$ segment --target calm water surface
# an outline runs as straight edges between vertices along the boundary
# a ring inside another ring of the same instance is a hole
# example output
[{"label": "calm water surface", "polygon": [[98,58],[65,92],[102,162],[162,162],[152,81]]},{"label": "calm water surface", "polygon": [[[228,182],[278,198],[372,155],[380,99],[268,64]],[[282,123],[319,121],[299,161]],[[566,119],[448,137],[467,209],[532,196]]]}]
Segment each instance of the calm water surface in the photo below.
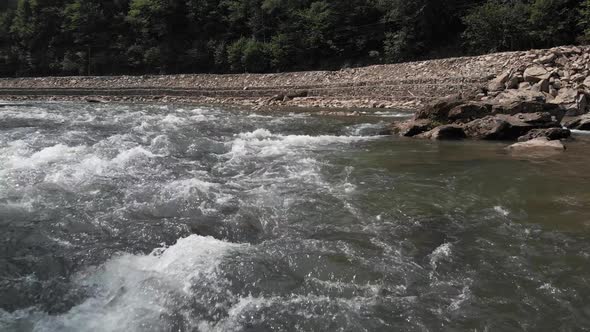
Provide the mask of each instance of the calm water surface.
[{"label": "calm water surface", "polygon": [[501,143],[469,142],[440,143],[375,136],[391,118],[352,119],[322,118],[304,114],[257,114],[196,106],[97,105],[49,103],[0,107],[0,331],[582,331],[590,328],[590,136],[579,135],[567,152],[547,159],[511,156]]}]

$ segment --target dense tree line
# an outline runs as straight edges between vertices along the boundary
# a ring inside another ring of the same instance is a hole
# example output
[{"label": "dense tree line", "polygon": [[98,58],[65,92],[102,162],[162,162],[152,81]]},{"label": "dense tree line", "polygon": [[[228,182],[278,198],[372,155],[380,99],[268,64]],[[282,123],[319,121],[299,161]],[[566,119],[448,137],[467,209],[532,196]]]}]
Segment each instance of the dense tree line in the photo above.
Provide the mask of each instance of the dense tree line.
[{"label": "dense tree line", "polygon": [[334,68],[447,56],[552,46],[560,44],[584,43],[590,40],[590,0],[294,0],[3,0],[0,4],[0,76],[46,75],[87,75],[208,72],[266,72]]}]

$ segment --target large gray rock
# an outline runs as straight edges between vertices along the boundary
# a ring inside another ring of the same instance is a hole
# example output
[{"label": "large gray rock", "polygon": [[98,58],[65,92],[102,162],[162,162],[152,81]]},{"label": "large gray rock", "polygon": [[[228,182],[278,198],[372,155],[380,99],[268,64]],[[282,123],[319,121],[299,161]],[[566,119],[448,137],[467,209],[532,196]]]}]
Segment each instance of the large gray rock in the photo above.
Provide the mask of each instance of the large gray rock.
[{"label": "large gray rock", "polygon": [[579,130],[584,130],[586,131],[590,130],[590,114],[583,114],[585,115],[571,117],[567,117],[567,118],[563,120],[562,124],[566,127],[570,129]]},{"label": "large gray rock", "polygon": [[487,103],[477,102],[469,102],[456,106],[449,111],[448,116],[448,120],[452,122],[468,122],[480,118],[482,118],[490,114],[492,109],[492,105]]},{"label": "large gray rock", "polygon": [[575,89],[568,88],[564,88],[559,90],[558,95],[549,103],[558,105],[567,112],[567,115],[574,116],[583,114],[588,112],[588,99],[587,95],[583,92]]},{"label": "large gray rock", "polygon": [[527,68],[524,72],[524,80],[532,84],[536,83],[544,79],[548,79],[551,77],[551,73],[546,69],[542,66],[532,66]]},{"label": "large gray rock", "polygon": [[435,140],[457,140],[466,138],[466,134],[461,126],[457,125],[449,124],[451,125],[445,125],[439,126],[425,133],[418,135],[417,137],[430,139]]},{"label": "large gray rock", "polygon": [[506,89],[515,89],[519,88],[519,85],[522,81],[523,83],[523,78],[521,76],[517,76],[515,75],[511,77],[510,78],[505,84]]},{"label": "large gray rock", "polygon": [[469,122],[464,127],[464,131],[468,137],[487,140],[515,140],[522,136],[526,135],[531,130],[539,128],[547,128],[558,125],[553,117],[546,113],[536,113],[532,114],[520,114],[512,115],[500,114],[493,116],[489,116]]},{"label": "large gray rock", "polygon": [[391,132],[400,136],[411,137],[415,136],[430,130],[434,127],[431,120],[427,119],[418,119],[416,120],[412,119],[406,121],[396,122],[391,125]]},{"label": "large gray rock", "polygon": [[560,127],[560,125],[556,118],[547,112],[538,112],[534,113],[521,113],[510,116],[504,115],[499,115],[499,117],[508,121],[515,121],[522,122],[534,126],[538,128],[547,128]]},{"label": "large gray rock", "polygon": [[557,59],[557,55],[555,53],[551,53],[538,59],[537,62],[541,64],[548,64],[552,63]]},{"label": "large gray rock", "polygon": [[537,138],[529,141],[514,144],[508,147],[511,152],[524,153],[534,153],[561,152],[566,150],[566,148],[561,141],[557,140],[549,140],[546,138]]},{"label": "large gray rock", "polygon": [[423,119],[428,119],[438,121],[446,121],[449,113],[451,109],[465,102],[461,95],[451,95],[436,101],[432,103],[427,105],[416,113],[415,118],[416,120]]},{"label": "large gray rock", "polygon": [[491,91],[502,91],[506,88],[506,84],[510,78],[510,73],[508,72],[503,74],[502,74],[489,82],[488,86],[488,90]]},{"label": "large gray rock", "polygon": [[[468,137],[473,138],[487,140],[513,140],[525,134],[528,130],[514,130],[508,122],[495,116],[489,116],[471,121],[464,126],[464,131]],[[530,131],[534,127],[528,126]]]},{"label": "large gray rock", "polygon": [[569,129],[559,128],[549,128],[545,129],[533,129],[523,136],[519,137],[518,140],[519,142],[523,142],[538,138],[545,138],[549,140],[554,140],[565,139],[571,137],[571,132]]},{"label": "large gray rock", "polygon": [[499,104],[493,105],[492,110],[492,114],[499,114],[514,115],[524,113],[548,113],[556,118],[556,120],[561,121],[561,120],[565,114],[565,110],[560,107],[560,105],[541,102],[531,101],[522,101],[520,102],[514,102],[506,104]]}]

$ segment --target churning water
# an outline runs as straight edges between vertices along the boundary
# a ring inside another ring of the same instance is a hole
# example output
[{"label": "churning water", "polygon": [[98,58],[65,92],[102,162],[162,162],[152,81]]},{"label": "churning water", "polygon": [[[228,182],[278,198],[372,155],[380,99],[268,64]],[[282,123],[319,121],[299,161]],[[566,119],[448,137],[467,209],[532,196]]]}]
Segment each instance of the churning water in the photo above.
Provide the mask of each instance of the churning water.
[{"label": "churning water", "polygon": [[378,119],[323,118],[301,114],[257,114],[212,108],[42,103],[0,107],[0,331],[542,331],[575,331],[590,327],[590,136],[583,136],[564,154],[548,159],[525,159],[508,155],[501,144],[470,142],[436,143],[376,136],[384,124]]}]

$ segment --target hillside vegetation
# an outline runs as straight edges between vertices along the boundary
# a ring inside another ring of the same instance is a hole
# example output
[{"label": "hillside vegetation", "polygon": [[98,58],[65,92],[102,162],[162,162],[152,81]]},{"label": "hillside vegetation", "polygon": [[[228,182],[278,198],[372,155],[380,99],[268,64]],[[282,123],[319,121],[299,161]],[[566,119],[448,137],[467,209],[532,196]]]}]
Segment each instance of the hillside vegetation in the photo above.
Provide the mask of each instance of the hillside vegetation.
[{"label": "hillside vegetation", "polygon": [[493,0],[483,1],[461,0],[237,0],[19,0],[0,3],[0,76],[86,75],[268,72],[339,68],[499,51],[543,48],[565,44],[586,43],[590,38],[590,0]]}]

